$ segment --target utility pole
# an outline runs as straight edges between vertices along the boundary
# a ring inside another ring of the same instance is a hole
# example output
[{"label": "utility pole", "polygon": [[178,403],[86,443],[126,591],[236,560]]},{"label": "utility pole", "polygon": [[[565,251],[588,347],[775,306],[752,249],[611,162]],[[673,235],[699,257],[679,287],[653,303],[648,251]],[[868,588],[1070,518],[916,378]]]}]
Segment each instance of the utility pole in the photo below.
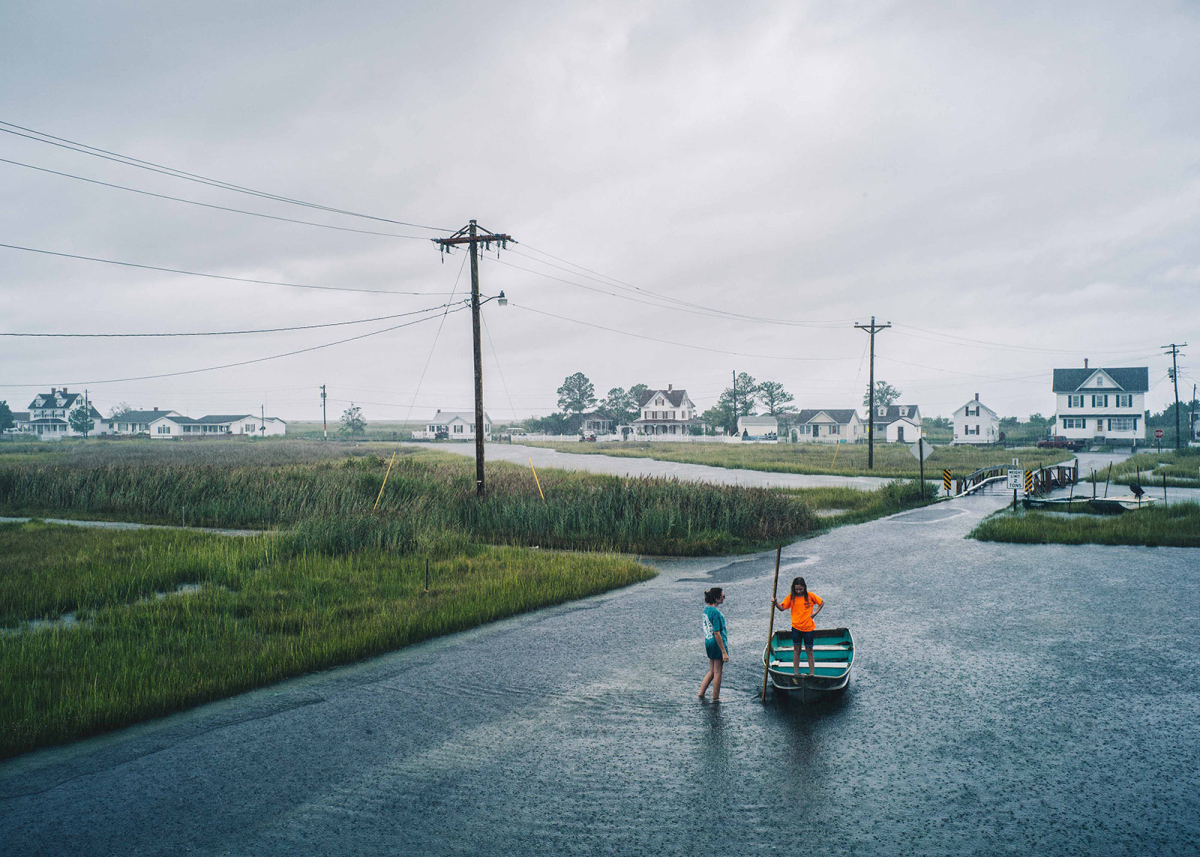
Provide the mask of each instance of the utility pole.
[{"label": "utility pole", "polygon": [[1196,414],[1195,410],[1197,403],[1197,384],[1194,383],[1192,400],[1189,406],[1189,423],[1188,427],[1189,435],[1189,442],[1196,439]]},{"label": "utility pole", "polygon": [[1168,346],[1160,347],[1168,352],[1172,357],[1173,363],[1172,368],[1169,373],[1174,385],[1175,403],[1176,445],[1176,449],[1179,450],[1181,445],[1180,422],[1180,411],[1178,389],[1178,375],[1177,358],[1180,353],[1179,348],[1186,347],[1188,343],[1177,344],[1173,343]]},{"label": "utility pole", "polygon": [[732,411],[733,427],[732,431],[736,434],[736,429],[738,418],[737,391],[736,382],[736,370],[732,370]]},{"label": "utility pole", "polygon": [[870,337],[870,370],[868,416],[868,469],[873,469],[874,414],[875,383],[874,378],[874,361],[875,351],[874,346],[876,333],[891,327],[890,322],[883,324],[876,324],[874,315],[869,325],[855,324],[854,327],[868,332]]},{"label": "utility pole", "polygon": [[84,424],[84,438],[87,439],[89,435],[90,408],[89,391],[85,389],[84,411],[85,415]]},{"label": "utility pole", "polygon": [[324,441],[328,440],[326,409],[326,385],[322,383],[321,388],[322,409],[323,423],[323,431]]},{"label": "utility pole", "polygon": [[505,250],[508,242],[517,243],[510,235],[481,231],[473,218],[467,226],[460,229],[447,239],[431,239],[443,253],[450,251],[454,245],[469,244],[471,265],[471,302],[473,337],[475,412],[476,481],[477,496],[483,497],[485,492],[484,461],[484,425],[483,392],[481,345],[480,295],[478,269],[478,249],[481,242],[489,251],[493,242]]},{"label": "utility pole", "polygon": [[260,406],[260,436],[265,436],[265,404]]}]

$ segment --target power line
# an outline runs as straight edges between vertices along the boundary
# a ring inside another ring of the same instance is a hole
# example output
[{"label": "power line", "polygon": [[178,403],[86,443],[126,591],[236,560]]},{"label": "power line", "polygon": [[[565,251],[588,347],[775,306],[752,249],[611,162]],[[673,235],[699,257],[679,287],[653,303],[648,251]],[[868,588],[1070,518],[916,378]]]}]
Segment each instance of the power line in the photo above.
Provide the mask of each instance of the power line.
[{"label": "power line", "polygon": [[0,248],[4,248],[53,256],[133,268],[222,280],[316,290],[341,291],[374,294],[382,294],[439,296],[449,293],[367,289],[350,287],[326,286],[230,276],[121,261],[8,244],[0,242]]},{"label": "power line", "polygon": [[351,228],[303,220],[213,204],[157,193],[50,169],[8,159],[0,158],[0,162],[62,177],[151,197],[173,201],[211,209],[257,217],[272,220],[292,223],[345,232],[388,237],[424,240],[424,236],[419,236]]},{"label": "power line", "polygon": [[255,189],[192,173],[99,148],[0,120],[0,131],[83,154],[189,181],[272,200],[339,214],[434,231],[450,232],[453,230],[371,215],[310,202]]},{"label": "power line", "polygon": [[[243,335],[273,333],[308,330],[376,322],[432,312],[454,305],[449,303],[426,309],[370,318],[346,321],[273,328],[223,331],[131,333],[30,333],[0,332],[0,336],[9,337],[42,338],[147,338],[194,337]],[[457,303],[465,304],[466,300]]]},{"label": "power line", "polygon": [[[436,317],[431,315],[426,317],[332,342],[259,358],[197,369],[122,378],[101,380],[75,381],[65,382],[70,385],[121,383],[133,381],[149,380],[195,374],[237,367],[259,363],[323,349],[359,340],[389,332],[431,320]],[[49,385],[44,382],[36,383],[28,382],[20,384],[6,385],[13,387],[39,387]],[[467,307],[463,306],[451,312],[461,311]]]},{"label": "power line", "polygon": [[[898,323],[896,327],[905,328],[909,330],[915,330],[943,338],[942,344],[962,345],[999,350],[1057,354],[1129,354],[1133,349],[1114,350],[1082,349],[1069,350],[1065,349],[1052,349],[999,343],[930,330],[902,323]],[[932,340],[909,333],[904,335],[914,338],[937,342],[940,340]]]}]

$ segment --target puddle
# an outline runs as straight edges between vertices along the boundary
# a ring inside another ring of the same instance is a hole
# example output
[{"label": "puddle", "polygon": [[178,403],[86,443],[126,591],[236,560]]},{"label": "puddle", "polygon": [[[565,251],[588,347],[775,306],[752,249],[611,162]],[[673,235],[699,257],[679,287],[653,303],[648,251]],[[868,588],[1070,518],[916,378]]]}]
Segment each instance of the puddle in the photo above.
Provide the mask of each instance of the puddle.
[{"label": "puddle", "polygon": [[[14,635],[24,633],[32,633],[57,628],[70,628],[91,623],[77,619],[76,612],[72,611],[56,619],[51,620],[41,619],[27,620],[17,626],[0,628],[0,635]],[[203,584],[191,583],[185,583],[168,592],[155,592],[151,597],[140,599],[136,603],[143,603],[151,600],[160,601],[173,596],[194,594],[204,589]],[[223,589],[226,587],[213,587]]]},{"label": "puddle", "polygon": [[833,517],[844,514],[850,510],[835,508],[830,508],[826,509],[820,509],[816,510],[816,516],[824,518],[829,517]]},{"label": "puddle", "polygon": [[940,521],[955,517],[964,513],[963,509],[943,508],[934,507],[912,511],[894,516],[888,520],[892,522],[913,523],[926,523]]},{"label": "puddle", "polygon": [[[704,576],[678,578],[675,583],[732,583],[765,575],[773,571],[773,556],[767,560],[760,557],[749,559],[739,560],[713,570]],[[815,561],[816,557],[797,557],[792,561],[781,566],[780,571],[802,567]]]}]

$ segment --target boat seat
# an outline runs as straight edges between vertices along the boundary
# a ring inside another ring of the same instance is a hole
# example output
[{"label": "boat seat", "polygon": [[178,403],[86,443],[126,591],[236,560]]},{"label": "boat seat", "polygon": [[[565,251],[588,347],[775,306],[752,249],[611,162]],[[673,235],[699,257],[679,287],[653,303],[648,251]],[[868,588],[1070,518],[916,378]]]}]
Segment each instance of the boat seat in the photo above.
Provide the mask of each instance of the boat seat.
[{"label": "boat seat", "polygon": [[[851,651],[848,643],[839,645],[814,645],[813,652],[831,651],[844,652]],[[781,645],[773,647],[773,652],[794,652],[794,647],[789,644],[787,645]]]},{"label": "boat seat", "polygon": [[[820,661],[815,664],[818,670],[825,669],[844,670],[849,668],[851,662],[845,661]],[[794,667],[793,661],[789,660],[772,660],[770,665],[772,669],[791,671]],[[807,661],[801,660],[801,673],[807,669]]]}]

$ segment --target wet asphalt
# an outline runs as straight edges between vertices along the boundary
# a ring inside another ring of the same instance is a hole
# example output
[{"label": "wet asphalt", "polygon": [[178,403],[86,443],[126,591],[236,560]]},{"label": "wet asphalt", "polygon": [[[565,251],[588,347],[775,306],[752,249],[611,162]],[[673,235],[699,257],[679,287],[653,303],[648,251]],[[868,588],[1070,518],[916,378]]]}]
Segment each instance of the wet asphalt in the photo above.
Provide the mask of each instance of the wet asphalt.
[{"label": "wet asphalt", "polygon": [[[967,498],[831,533],[784,548],[781,587],[799,573],[827,603],[820,625],[852,627],[858,650],[851,687],[842,697],[812,708],[759,697],[774,555],[656,563],[660,577],[627,589],[501,622],[349,667],[307,677],[73,746],[35,753],[0,765],[0,854],[775,854],[1197,854],[1200,844],[1200,552],[1186,549],[1001,545],[963,539],[976,522],[1009,499],[1002,494]],[[694,698],[706,664],[699,632],[703,589],[724,586],[732,656],[719,706]]]}]

